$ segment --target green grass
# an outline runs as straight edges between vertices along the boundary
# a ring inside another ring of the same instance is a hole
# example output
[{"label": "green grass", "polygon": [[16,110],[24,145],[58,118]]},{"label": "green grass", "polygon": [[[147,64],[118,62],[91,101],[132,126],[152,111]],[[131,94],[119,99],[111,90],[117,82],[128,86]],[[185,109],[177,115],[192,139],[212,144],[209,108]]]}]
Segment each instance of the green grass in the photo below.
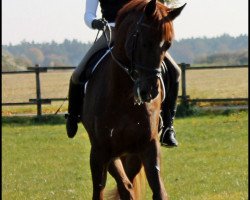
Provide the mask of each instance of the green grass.
[{"label": "green grass", "polygon": [[[73,199],[86,200],[91,199],[92,185],[89,163],[89,158],[90,144],[87,135],[82,126],[74,139],[68,139],[65,130],[64,120],[60,117],[54,118],[43,118],[41,121],[33,118],[19,118],[3,118],[2,135],[2,196],[4,200],[47,199],[59,200]],[[176,118],[175,123],[178,140],[180,144],[178,148],[170,149],[162,148],[162,174],[166,188],[171,200],[248,200],[248,113],[246,112],[239,112],[226,115],[214,115],[212,114],[200,116],[184,118]],[[107,184],[107,189],[113,189],[114,182],[109,176]],[[151,199],[151,192],[147,186],[147,199]]]}]

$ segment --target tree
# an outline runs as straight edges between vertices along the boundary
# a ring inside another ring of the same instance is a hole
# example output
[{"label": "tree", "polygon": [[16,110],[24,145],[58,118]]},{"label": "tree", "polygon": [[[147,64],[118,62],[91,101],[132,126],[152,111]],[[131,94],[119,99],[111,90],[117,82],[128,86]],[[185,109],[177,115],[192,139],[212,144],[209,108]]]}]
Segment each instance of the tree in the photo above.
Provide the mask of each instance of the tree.
[{"label": "tree", "polygon": [[18,57],[15,59],[15,61],[18,66],[22,66],[26,68],[27,67],[29,67],[33,65],[32,61],[24,55],[22,55]]},{"label": "tree", "polygon": [[32,64],[41,64],[44,60],[44,56],[43,52],[39,49],[34,47],[30,48],[29,48],[26,54],[29,59],[34,63]]},{"label": "tree", "polygon": [[18,57],[14,57],[12,54],[5,50],[3,50],[2,53],[2,71],[8,71],[25,70],[27,66],[32,66],[32,62],[24,55]]}]

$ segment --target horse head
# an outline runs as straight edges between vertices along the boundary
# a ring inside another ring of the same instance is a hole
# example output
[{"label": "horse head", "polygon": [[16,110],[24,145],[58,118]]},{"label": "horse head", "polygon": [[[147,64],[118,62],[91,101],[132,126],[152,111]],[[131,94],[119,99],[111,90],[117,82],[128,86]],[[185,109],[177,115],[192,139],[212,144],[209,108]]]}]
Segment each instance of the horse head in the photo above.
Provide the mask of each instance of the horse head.
[{"label": "horse head", "polygon": [[117,35],[116,45],[122,47],[125,54],[123,56],[125,61],[129,67],[129,73],[131,77],[135,82],[133,92],[134,90],[134,98],[136,103],[140,103],[149,102],[155,98],[156,98],[159,93],[159,88],[161,73],[161,64],[164,58],[165,53],[171,45],[174,35],[173,25],[172,21],[179,15],[186,4],[178,8],[171,9],[159,2],[152,0],[150,2],[142,0],[135,0],[123,7],[119,12],[116,24],[117,28]]}]

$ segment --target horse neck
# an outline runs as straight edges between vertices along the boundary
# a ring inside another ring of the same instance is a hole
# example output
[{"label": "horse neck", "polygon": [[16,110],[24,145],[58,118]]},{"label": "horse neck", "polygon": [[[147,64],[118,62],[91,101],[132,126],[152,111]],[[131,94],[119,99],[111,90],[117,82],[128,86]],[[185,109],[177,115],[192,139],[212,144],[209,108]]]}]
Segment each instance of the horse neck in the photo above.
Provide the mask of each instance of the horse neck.
[{"label": "horse neck", "polygon": [[[122,39],[119,39],[115,45],[113,49],[113,54],[115,57],[116,58],[125,66],[129,66],[131,63],[130,64],[130,59],[128,58],[126,54],[125,47],[124,47],[125,45],[123,41],[121,43],[120,40]],[[125,37],[124,40],[125,42]]]},{"label": "horse neck", "polygon": [[[107,74],[109,82],[109,86],[110,90],[114,95],[118,95],[124,92],[125,91],[126,93],[130,93],[132,94],[133,83],[131,79],[125,71],[119,65],[113,58],[110,58],[109,65],[107,72]],[[120,54],[115,54],[116,56],[116,58],[118,58],[121,63],[124,63],[123,60],[120,60],[120,56],[117,56]]]},{"label": "horse neck", "polygon": [[[132,84],[132,80],[131,79],[122,67],[126,68],[130,65],[130,61],[128,57],[126,56],[125,47],[124,49],[125,43],[124,45],[125,38],[117,37],[116,38],[115,44],[113,48],[112,53],[115,58],[116,59],[112,58],[112,62],[110,62],[110,68],[113,84],[114,85],[116,86],[117,85],[121,86],[121,84],[128,85],[128,86]],[[118,62],[114,60],[117,59],[118,61]]]}]

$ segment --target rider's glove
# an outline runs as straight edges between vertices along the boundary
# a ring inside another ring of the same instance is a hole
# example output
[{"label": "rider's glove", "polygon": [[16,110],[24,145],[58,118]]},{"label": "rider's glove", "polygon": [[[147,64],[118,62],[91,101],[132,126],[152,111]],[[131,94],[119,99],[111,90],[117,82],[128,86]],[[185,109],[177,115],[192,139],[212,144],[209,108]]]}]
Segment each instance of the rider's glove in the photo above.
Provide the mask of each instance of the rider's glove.
[{"label": "rider's glove", "polygon": [[107,21],[103,19],[95,19],[91,22],[93,23],[91,24],[93,29],[104,30],[105,25],[106,27]]}]

